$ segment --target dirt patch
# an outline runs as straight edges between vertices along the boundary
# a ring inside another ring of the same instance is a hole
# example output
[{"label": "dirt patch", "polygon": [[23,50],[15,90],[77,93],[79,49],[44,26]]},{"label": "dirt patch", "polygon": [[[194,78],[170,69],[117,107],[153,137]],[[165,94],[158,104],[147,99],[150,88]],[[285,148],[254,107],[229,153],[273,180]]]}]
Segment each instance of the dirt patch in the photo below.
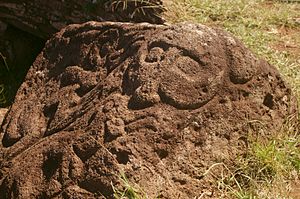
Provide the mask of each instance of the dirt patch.
[{"label": "dirt patch", "polygon": [[106,22],[106,23],[89,22],[82,25],[73,25],[66,27],[49,40],[29,71],[2,126],[0,152],[0,198],[100,198],[104,196],[111,199],[113,192],[111,184],[120,187],[118,175],[123,171],[131,182],[137,183],[150,197],[169,198],[191,198],[198,197],[205,192],[209,192],[212,199],[218,196],[213,186],[214,180],[211,175],[203,175],[211,165],[217,162],[229,162],[246,151],[249,128],[256,129],[262,127],[270,134],[259,134],[257,138],[268,138],[274,130],[278,129],[288,115],[296,113],[296,103],[290,89],[282,79],[276,69],[263,60],[259,60],[236,39],[221,30],[201,25],[185,24],[170,26]]},{"label": "dirt patch", "polygon": [[291,192],[289,196],[290,196],[290,197],[295,199],[300,198],[300,183],[298,179],[297,181],[293,182],[291,188]]},{"label": "dirt patch", "polygon": [[288,52],[296,59],[298,59],[300,56],[300,46],[298,42],[298,41],[300,37],[300,28],[293,28],[295,29],[290,28],[282,27],[277,30],[276,30],[275,34],[276,34],[281,37],[281,41],[276,43],[272,45],[272,48],[277,50],[281,52]]}]

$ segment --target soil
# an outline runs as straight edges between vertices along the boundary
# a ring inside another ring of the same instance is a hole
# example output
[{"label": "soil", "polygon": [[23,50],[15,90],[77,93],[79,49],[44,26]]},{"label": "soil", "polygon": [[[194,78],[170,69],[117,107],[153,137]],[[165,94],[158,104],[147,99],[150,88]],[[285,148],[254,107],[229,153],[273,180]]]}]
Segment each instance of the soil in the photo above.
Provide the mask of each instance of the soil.
[{"label": "soil", "polygon": [[216,28],[185,23],[172,26],[110,22],[90,22],[80,25],[70,25],[63,29],[48,41],[30,69],[2,125],[0,136],[0,198],[113,198],[113,187],[121,189],[122,185],[119,175],[124,172],[130,182],[138,184],[150,198],[193,198],[205,195],[210,198],[218,198],[218,192],[215,186],[216,178],[206,170],[216,163],[230,164],[236,157],[246,152],[249,136],[255,136],[259,139],[266,139],[279,129],[289,115],[296,114],[296,100],[276,69],[265,61],[257,58],[230,34]]},{"label": "soil", "polygon": [[300,64],[300,44],[297,43],[300,37],[300,28],[293,28],[280,27],[282,28],[278,29],[276,33],[279,35],[282,40],[283,41],[279,41],[270,47],[281,52],[287,52],[293,57],[297,60],[298,59]]},{"label": "soil", "polygon": [[290,193],[289,197],[296,199],[300,198],[300,183],[299,179],[297,180],[296,181],[292,183],[291,189],[291,193]]}]

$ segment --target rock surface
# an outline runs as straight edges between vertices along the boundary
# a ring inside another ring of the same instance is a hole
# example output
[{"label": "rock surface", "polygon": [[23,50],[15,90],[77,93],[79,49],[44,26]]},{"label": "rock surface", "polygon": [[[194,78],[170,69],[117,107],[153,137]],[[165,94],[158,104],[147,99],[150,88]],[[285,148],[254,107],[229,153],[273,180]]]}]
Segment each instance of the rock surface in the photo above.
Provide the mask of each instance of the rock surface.
[{"label": "rock surface", "polygon": [[0,108],[0,126],[2,123],[4,118],[6,113],[7,113],[8,109],[4,108]]},{"label": "rock surface", "polygon": [[100,21],[116,21],[147,22],[160,24],[164,22],[162,15],[164,9],[161,0],[70,0],[53,0],[49,1],[41,0],[0,0],[0,52],[6,60],[11,69],[10,73],[14,75],[9,75],[3,62],[2,57],[0,57],[0,84],[3,84],[7,92],[5,93],[6,103],[0,102],[0,107],[6,107],[10,105],[13,100],[16,91],[19,87],[28,69],[32,64],[35,58],[40,51],[44,44],[51,36],[62,28],[69,24],[86,22],[91,20]]},{"label": "rock surface", "polygon": [[258,138],[268,138],[273,130],[278,129],[288,115],[296,113],[296,104],[290,89],[285,83],[276,69],[265,61],[258,59],[237,40],[224,31],[200,25],[182,24],[171,26],[105,22],[106,23],[90,22],[80,25],[73,25],[66,27],[49,40],[29,71],[2,126],[0,152],[0,198],[102,198],[112,198],[113,192],[111,184],[121,188],[119,176],[123,171],[131,182],[136,182],[152,198],[191,198],[198,197],[204,192],[210,192],[212,198],[218,198],[212,187],[213,179],[211,175],[203,175],[211,165],[217,162],[230,161],[246,150],[248,133],[262,127],[267,131],[258,131]]},{"label": "rock surface", "polygon": [[163,23],[164,21],[161,16],[161,15],[164,10],[161,0],[65,0],[53,0],[49,1],[41,0],[1,0],[0,5],[0,20],[15,27],[44,39],[48,39],[52,34],[69,24],[86,22],[91,20],[100,21],[140,22],[159,23]]}]

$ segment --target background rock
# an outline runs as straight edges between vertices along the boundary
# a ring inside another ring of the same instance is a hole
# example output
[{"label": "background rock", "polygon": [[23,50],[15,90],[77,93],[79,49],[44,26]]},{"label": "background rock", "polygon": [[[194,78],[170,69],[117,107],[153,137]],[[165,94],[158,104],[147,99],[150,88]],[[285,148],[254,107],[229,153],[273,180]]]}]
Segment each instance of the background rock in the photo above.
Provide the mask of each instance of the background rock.
[{"label": "background rock", "polygon": [[[290,89],[282,79],[277,70],[265,61],[258,59],[237,40],[227,33],[221,30],[200,25],[184,24],[170,26],[105,22],[107,23],[90,22],[82,25],[73,25],[66,27],[49,40],[29,71],[2,126],[0,152],[0,198],[98,198],[102,196],[112,198],[113,191],[110,184],[120,187],[118,175],[124,171],[130,181],[138,183],[150,197],[169,198],[190,198],[199,197],[204,190],[213,193],[212,198],[218,198],[211,185],[213,178],[204,174],[211,165],[217,162],[229,162],[247,150],[247,139],[252,130],[265,133],[253,135],[261,139],[266,139],[281,126],[288,115],[296,113],[296,103]],[[260,127],[267,131],[257,131]]]},{"label": "background rock", "polygon": [[4,101],[0,100],[0,106],[6,107],[11,104],[17,90],[23,81],[26,74],[29,68],[32,64],[36,57],[41,51],[44,46],[45,41],[40,38],[19,29],[0,21],[0,54],[1,52],[0,61],[0,84],[4,89],[5,93],[1,92],[0,94]]},{"label": "background rock", "polygon": [[77,23],[81,23],[93,20],[98,21],[116,21],[160,23],[164,21],[161,16],[163,9],[161,0],[115,0],[51,0],[53,1],[35,0],[30,1],[24,0],[2,0],[0,3],[0,20],[39,37],[48,39],[53,34],[68,24]]}]

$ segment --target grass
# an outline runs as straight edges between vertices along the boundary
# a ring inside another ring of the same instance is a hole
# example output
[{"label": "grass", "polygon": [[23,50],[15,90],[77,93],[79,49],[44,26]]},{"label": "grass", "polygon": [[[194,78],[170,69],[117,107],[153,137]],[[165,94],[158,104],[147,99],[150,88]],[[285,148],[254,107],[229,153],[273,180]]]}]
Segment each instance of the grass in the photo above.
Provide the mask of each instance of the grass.
[{"label": "grass", "polygon": [[135,188],[138,186],[131,183],[130,183],[125,174],[121,172],[119,178],[124,188],[123,190],[118,189],[113,186],[115,185],[112,185],[114,193],[114,198],[117,199],[146,199],[148,198],[144,192],[139,188]]},{"label": "grass", "polygon": [[[95,12],[96,10],[96,6],[99,5],[103,6],[108,7],[110,8],[112,12],[117,12],[121,10],[125,11],[129,11],[130,17],[132,18],[139,13],[141,13],[142,15],[146,15],[150,13],[158,17],[158,13],[159,13],[164,10],[163,6],[151,1],[152,0],[95,0],[91,2],[87,2],[84,8],[85,13],[86,12]],[[146,10],[151,10],[150,12]]]},{"label": "grass", "polygon": [[[223,162],[216,163],[210,166],[203,175],[203,177],[210,175],[213,177],[213,183],[221,198],[252,199],[286,199],[293,198],[293,191],[292,182],[299,177],[300,165],[300,150],[299,145],[300,141],[299,128],[290,123],[286,123],[280,131],[274,134],[273,138],[266,140],[257,140],[255,136],[251,137],[249,136],[250,144],[247,152],[231,163],[226,164]],[[249,132],[249,135],[253,135],[254,133]]]},{"label": "grass", "polygon": [[140,13],[143,15],[147,15],[147,10],[152,10],[148,13],[154,14],[152,15],[158,16],[157,11],[159,12],[164,10],[164,8],[163,6],[156,3],[152,2],[149,0],[115,0],[111,2],[111,7],[113,11],[117,11],[119,7],[120,8],[123,10],[127,10],[129,8],[134,8],[130,15],[132,19],[136,14]]},{"label": "grass", "polygon": [[291,198],[291,183],[298,178],[300,167],[300,148],[299,150],[300,137],[298,131],[290,131],[291,129],[284,129],[270,140],[264,141],[253,140],[245,156],[241,157],[227,170],[227,174],[218,179],[220,190],[225,194],[234,196],[239,199],[253,198],[262,199],[275,198],[273,199],[286,198]]}]

